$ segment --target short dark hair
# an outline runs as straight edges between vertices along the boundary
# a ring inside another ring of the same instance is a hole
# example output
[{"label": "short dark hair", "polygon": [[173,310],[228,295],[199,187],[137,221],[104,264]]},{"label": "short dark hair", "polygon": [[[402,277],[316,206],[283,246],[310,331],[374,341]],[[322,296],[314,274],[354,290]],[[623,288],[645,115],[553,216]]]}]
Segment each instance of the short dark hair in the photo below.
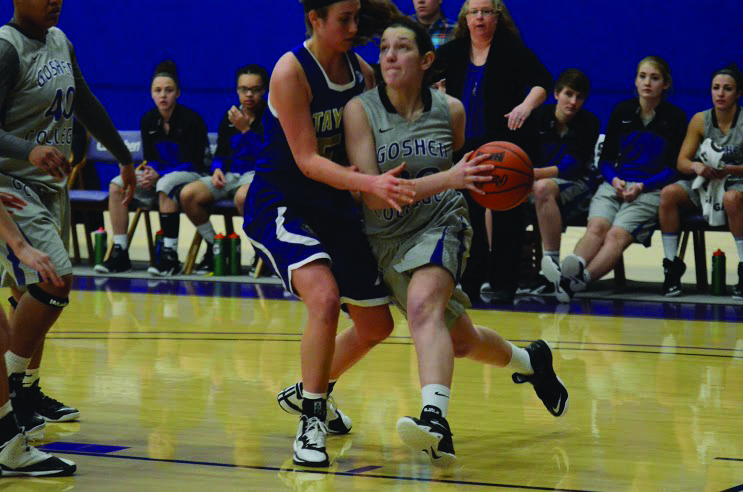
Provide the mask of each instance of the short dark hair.
[{"label": "short dark hair", "polygon": [[242,75],[258,75],[261,79],[261,83],[264,88],[268,87],[270,80],[269,74],[265,68],[257,64],[250,64],[239,68],[236,72],[236,83]]},{"label": "short dark hair", "polygon": [[577,69],[572,68],[566,70],[561,73],[556,82],[555,88],[555,92],[559,94],[566,87],[580,93],[585,98],[587,98],[590,92],[590,82],[588,77],[581,71]]}]

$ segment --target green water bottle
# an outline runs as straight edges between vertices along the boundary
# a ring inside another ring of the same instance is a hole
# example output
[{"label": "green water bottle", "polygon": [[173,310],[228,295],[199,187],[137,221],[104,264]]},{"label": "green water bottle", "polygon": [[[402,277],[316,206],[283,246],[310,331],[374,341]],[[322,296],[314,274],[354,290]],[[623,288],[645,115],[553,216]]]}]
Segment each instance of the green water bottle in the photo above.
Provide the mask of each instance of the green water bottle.
[{"label": "green water bottle", "polygon": [[241,271],[241,262],[240,239],[237,233],[233,232],[228,238],[229,242],[229,249],[230,253],[229,258],[229,269],[230,275],[240,275]]},{"label": "green water bottle", "polygon": [[103,262],[106,254],[107,248],[107,235],[103,227],[102,227],[93,233],[94,237],[95,245],[95,252],[94,265],[101,265]]},{"label": "green water bottle", "polygon": [[224,235],[220,233],[215,236],[213,248],[214,260],[214,276],[222,276],[226,274],[227,266],[227,252]]},{"label": "green water bottle", "polygon": [[724,296],[726,293],[726,258],[724,253],[719,249],[713,253],[712,260],[712,278],[711,287],[713,295]]}]

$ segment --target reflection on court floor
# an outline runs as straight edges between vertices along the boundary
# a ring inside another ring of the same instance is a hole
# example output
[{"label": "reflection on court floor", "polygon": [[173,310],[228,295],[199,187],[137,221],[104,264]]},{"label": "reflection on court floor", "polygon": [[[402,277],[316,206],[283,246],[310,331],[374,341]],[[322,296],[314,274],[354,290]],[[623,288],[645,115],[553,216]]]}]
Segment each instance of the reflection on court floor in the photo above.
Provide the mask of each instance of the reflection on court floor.
[{"label": "reflection on court floor", "polygon": [[[539,337],[551,342],[556,368],[571,392],[570,409],[564,419],[551,418],[528,385],[514,385],[506,371],[460,359],[456,362],[450,417],[460,468],[446,472],[431,469],[426,459],[411,454],[395,434],[396,418],[419,413],[420,399],[415,352],[403,319],[395,313],[396,332],[340,380],[333,395],[355,424],[351,435],[328,439],[332,468],[317,473],[293,466],[290,452],[297,420],[281,411],[275,401],[276,392],[299,378],[299,343],[306,315],[302,303],[255,289],[232,296],[204,295],[191,285],[176,285],[169,294],[153,294],[131,286],[120,289],[104,285],[98,290],[77,290],[46,346],[42,380],[47,392],[82,409],[82,422],[50,425],[45,442],[55,453],[66,454],[78,463],[78,475],[68,479],[1,479],[21,490],[440,490],[481,489],[562,490],[726,490],[743,484],[743,324],[709,319],[734,319],[700,308],[685,310],[694,316],[642,316],[630,303],[585,314],[509,311],[472,311],[473,322],[489,326],[522,345]],[[675,308],[653,307],[652,312]]]}]

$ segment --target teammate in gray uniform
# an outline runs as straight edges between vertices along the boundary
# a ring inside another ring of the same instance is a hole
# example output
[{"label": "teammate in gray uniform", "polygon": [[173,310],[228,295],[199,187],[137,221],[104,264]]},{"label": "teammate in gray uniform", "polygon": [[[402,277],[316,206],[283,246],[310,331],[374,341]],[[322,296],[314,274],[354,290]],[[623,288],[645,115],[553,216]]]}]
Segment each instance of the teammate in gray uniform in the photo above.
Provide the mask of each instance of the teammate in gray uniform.
[{"label": "teammate in gray uniform", "polygon": [[48,255],[62,281],[61,285],[51,282],[36,271],[20,263],[17,256],[4,240],[0,240],[0,264],[4,270],[3,283],[11,286],[16,306],[10,325],[9,348],[5,354],[13,405],[19,425],[30,435],[43,429],[46,420],[59,421],[77,418],[80,412],[44,395],[39,388],[38,373],[45,335],[68,303],[72,269],[67,247],[70,233],[70,206],[66,178],[70,170],[69,161],[73,115],[123,163],[121,174],[127,193],[122,197],[127,203],[131,198],[136,184],[131,155],[105,110],[89,89],[78,66],[73,47],[62,31],[54,27],[59,20],[62,1],[34,2],[14,0],[14,16],[10,23],[0,28],[0,113],[3,117],[0,132],[0,191],[20,197],[27,205],[13,214],[13,220],[32,246]]},{"label": "teammate in gray uniform", "polygon": [[448,467],[456,462],[450,429],[446,420],[455,356],[467,356],[479,361],[513,369],[515,383],[531,382],[550,412],[557,416],[564,414],[568,401],[568,392],[553,372],[551,350],[541,339],[522,350],[487,328],[475,327],[465,311],[470,299],[456,285],[463,270],[472,235],[466,202],[457,189],[464,188],[481,194],[475,183],[493,179],[478,174],[493,168],[483,164],[484,156],[469,160],[471,152],[452,168],[452,153],[464,144],[465,112],[461,102],[429,87],[431,82],[429,71],[434,59],[433,46],[424,29],[408,18],[392,24],[382,35],[380,63],[385,84],[352,100],[343,111],[349,161],[364,173],[378,175],[405,163],[408,176],[415,184],[416,202],[397,213],[383,201],[364,193],[363,198],[366,231],[385,283],[395,303],[405,315],[416,347],[423,405],[420,418],[404,417],[398,421],[397,428],[402,440],[414,450],[426,452],[435,466]]},{"label": "teammate in gray uniform", "polygon": [[[678,159],[678,170],[686,174],[700,176],[709,180],[723,180],[724,193],[722,202],[729,226],[734,238],[739,256],[738,271],[739,280],[733,291],[733,298],[743,299],[743,119],[741,115],[740,97],[743,91],[743,74],[733,65],[714,73],[711,84],[711,93],[714,107],[694,115],[690,122]],[[669,185],[661,190],[659,212],[665,257],[663,261],[664,275],[663,293],[667,296],[678,296],[681,292],[681,277],[687,269],[682,259],[676,256],[679,240],[680,210],[701,209],[702,205],[699,189],[692,189],[692,181],[683,180]],[[706,139],[710,139],[713,145],[707,153],[718,153],[717,159],[723,166],[719,169],[703,164],[701,146]]]}]

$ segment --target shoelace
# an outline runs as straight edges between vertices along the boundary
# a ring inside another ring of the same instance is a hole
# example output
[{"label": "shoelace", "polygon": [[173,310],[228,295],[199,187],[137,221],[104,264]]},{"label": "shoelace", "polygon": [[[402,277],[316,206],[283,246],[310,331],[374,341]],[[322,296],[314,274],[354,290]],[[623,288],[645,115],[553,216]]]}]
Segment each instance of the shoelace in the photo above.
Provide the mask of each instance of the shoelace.
[{"label": "shoelace", "polygon": [[65,407],[65,405],[53,398],[46,395],[42,392],[40,392],[41,399],[40,404],[43,408],[47,408],[48,409],[56,407],[58,408]]},{"label": "shoelace", "polygon": [[312,417],[307,421],[303,435],[306,437],[307,447],[312,448],[324,447],[325,441],[325,437],[327,433],[327,426],[316,417]]}]

